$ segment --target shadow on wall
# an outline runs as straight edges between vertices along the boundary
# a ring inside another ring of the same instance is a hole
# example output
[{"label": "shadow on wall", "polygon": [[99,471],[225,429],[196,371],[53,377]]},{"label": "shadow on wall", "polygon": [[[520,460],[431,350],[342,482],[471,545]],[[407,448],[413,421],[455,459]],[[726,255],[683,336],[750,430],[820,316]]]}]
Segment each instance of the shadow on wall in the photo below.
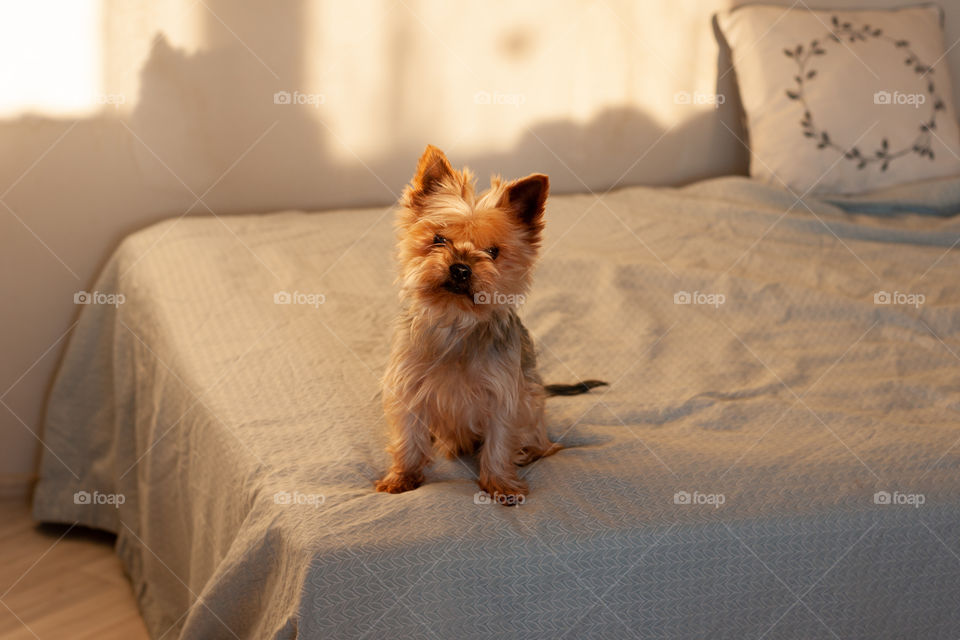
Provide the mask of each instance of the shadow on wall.
[{"label": "shadow on wall", "polygon": [[[554,193],[596,191],[636,184],[678,184],[722,173],[745,171],[746,153],[727,128],[740,131],[729,100],[718,110],[690,110],[691,117],[668,129],[635,107],[609,107],[586,120],[550,119],[534,123],[506,150],[464,150],[452,136],[432,136],[428,125],[409,126],[423,117],[411,105],[422,99],[426,110],[445,109],[444,118],[475,118],[476,104],[460,113],[456,105],[430,105],[431,95],[417,96],[404,46],[412,36],[401,21],[391,27],[384,77],[393,85],[384,93],[397,101],[377,106],[388,121],[397,116],[373,152],[353,153],[335,127],[324,122],[324,105],[275,104],[274,94],[317,83],[306,66],[303,44],[311,37],[304,3],[285,3],[272,9],[269,29],[259,30],[254,48],[270,55],[263,60],[225,27],[246,9],[227,0],[207,0],[217,19],[206,20],[205,48],[192,54],[171,45],[161,32],[140,72],[140,93],[134,109],[127,114],[107,112],[75,121],[30,116],[0,122],[0,142],[6,152],[0,160],[0,201],[0,232],[5,240],[0,286],[17,304],[0,305],[0,323],[5,327],[0,382],[9,410],[0,408],[0,437],[11,445],[0,453],[0,471],[32,472],[38,443],[25,429],[39,432],[42,401],[68,330],[77,313],[72,294],[89,288],[109,254],[127,234],[167,217],[392,204],[411,176],[418,157],[427,142],[441,146],[456,166],[471,165],[483,185],[490,173],[516,177],[539,171],[550,174]],[[531,46],[523,38],[511,37],[503,42],[520,65]],[[430,69],[414,69],[422,83],[435,82]]]},{"label": "shadow on wall", "polygon": [[[218,214],[293,208],[311,210],[348,206],[383,205],[395,201],[427,142],[442,147],[455,165],[469,164],[483,178],[493,172],[515,177],[536,171],[550,174],[555,193],[583,192],[637,184],[677,185],[718,174],[717,163],[742,169],[746,167],[746,152],[720,120],[736,133],[739,127],[728,100],[716,111],[701,111],[676,126],[665,128],[636,107],[608,107],[584,123],[560,118],[531,124],[509,150],[470,151],[459,149],[456,140],[439,139],[426,130],[413,141],[401,121],[394,138],[383,140],[374,153],[354,153],[331,125],[324,123],[323,105],[274,104],[273,99],[291,83],[278,83],[271,78],[258,82],[243,78],[249,62],[217,50],[191,56],[172,48],[161,37],[144,67],[140,100],[130,119],[130,128],[144,143],[134,148],[143,170],[139,178],[163,189],[174,173],[198,195],[210,190],[204,198]],[[402,110],[400,105],[380,105],[385,117]],[[154,155],[162,159],[168,171],[153,170]],[[236,82],[223,82],[225,77],[242,79]]]}]

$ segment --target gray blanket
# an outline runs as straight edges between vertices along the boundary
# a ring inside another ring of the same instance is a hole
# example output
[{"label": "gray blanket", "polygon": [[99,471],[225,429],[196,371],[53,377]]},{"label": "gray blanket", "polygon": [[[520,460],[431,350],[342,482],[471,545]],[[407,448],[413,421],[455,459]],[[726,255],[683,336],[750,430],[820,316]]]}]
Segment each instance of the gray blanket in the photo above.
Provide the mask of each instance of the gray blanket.
[{"label": "gray blanket", "polygon": [[111,530],[154,638],[864,638],[955,638],[960,624],[960,282],[958,271],[960,181],[944,181],[865,197],[800,203],[787,192],[740,178],[723,178],[680,189],[632,188],[606,194],[551,197],[542,262],[521,314],[537,342],[546,382],[606,379],[611,386],[582,396],[548,400],[549,433],[568,448],[523,470],[533,492],[520,508],[489,505],[477,492],[473,459],[438,460],[423,487],[399,496],[373,493],[372,484],[388,466],[378,388],[397,304],[393,281],[391,211],[382,209],[169,220],[128,237],[107,264],[70,340],[47,407],[42,468],[34,508],[38,520],[79,523]]}]

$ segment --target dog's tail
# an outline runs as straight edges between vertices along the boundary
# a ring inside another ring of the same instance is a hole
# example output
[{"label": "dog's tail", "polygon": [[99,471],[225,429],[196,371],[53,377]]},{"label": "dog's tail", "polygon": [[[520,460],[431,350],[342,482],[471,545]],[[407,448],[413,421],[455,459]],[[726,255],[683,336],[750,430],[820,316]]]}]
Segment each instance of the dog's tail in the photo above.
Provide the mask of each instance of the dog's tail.
[{"label": "dog's tail", "polygon": [[547,396],[568,396],[577,395],[589,392],[592,389],[601,386],[605,386],[609,383],[597,380],[585,380],[575,384],[556,384],[544,385]]}]

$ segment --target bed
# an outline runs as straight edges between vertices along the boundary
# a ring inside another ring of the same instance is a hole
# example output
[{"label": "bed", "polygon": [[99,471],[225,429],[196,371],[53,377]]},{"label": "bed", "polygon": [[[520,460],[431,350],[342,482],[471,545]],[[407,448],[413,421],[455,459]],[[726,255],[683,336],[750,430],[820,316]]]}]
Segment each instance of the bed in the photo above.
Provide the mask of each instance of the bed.
[{"label": "bed", "polygon": [[960,625],[960,257],[960,180],[941,180],[859,197],[799,201],[787,191],[739,177],[724,177],[681,188],[639,188],[550,198],[542,262],[521,314],[537,342],[546,382],[604,378],[610,387],[547,402],[549,433],[567,448],[524,469],[532,493],[521,507],[496,506],[478,497],[473,459],[437,460],[421,488],[401,495],[376,494],[371,487],[388,465],[378,389],[398,302],[393,285],[391,212],[388,208],[168,220],[125,238],[105,267],[94,289],[123,295],[122,303],[84,305],[50,394],[34,513],[37,520],[76,523],[116,532],[118,550],[153,638],[864,638],[954,638]]}]

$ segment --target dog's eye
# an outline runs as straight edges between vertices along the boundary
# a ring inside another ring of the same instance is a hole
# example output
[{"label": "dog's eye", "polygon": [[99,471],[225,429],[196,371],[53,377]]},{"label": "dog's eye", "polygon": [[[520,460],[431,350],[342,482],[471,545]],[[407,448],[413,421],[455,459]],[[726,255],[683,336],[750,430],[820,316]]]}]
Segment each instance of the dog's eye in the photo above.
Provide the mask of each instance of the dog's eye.
[{"label": "dog's eye", "polygon": [[446,238],[438,234],[435,234],[433,238],[433,245],[441,245],[446,243]]},{"label": "dog's eye", "polygon": [[499,254],[499,248],[495,246],[494,246],[484,250],[490,255],[491,259],[496,260]]}]

